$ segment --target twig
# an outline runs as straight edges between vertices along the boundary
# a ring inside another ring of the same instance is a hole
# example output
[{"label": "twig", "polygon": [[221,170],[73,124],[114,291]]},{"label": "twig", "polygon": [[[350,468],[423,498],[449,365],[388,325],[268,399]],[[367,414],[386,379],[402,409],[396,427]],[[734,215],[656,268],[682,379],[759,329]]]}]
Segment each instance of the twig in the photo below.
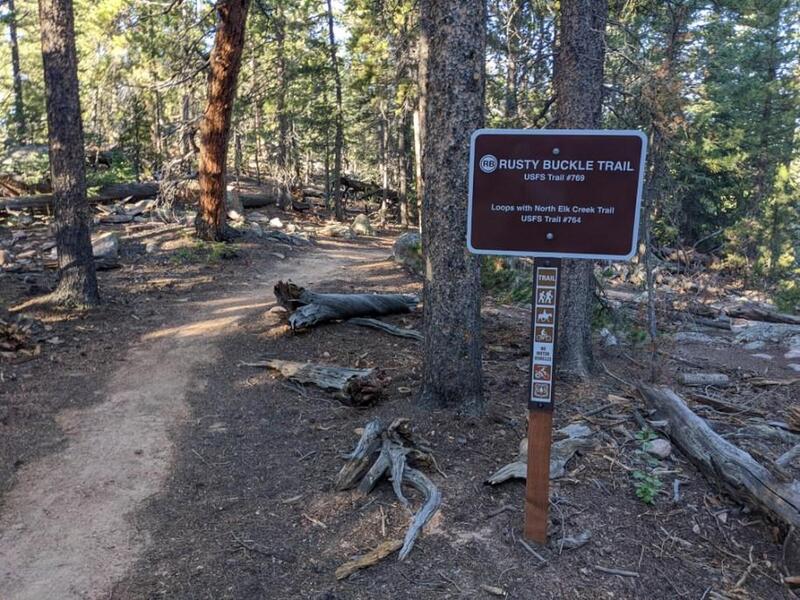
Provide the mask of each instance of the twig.
[{"label": "twig", "polygon": [[499,515],[507,511],[513,512],[516,511],[516,508],[510,505],[504,505],[488,513],[484,518],[489,519]]},{"label": "twig", "polygon": [[522,546],[543,564],[548,561],[540,554],[533,549],[528,543],[521,539],[520,538],[519,542]]},{"label": "twig", "polygon": [[601,572],[609,574],[622,576],[627,577],[640,577],[640,573],[636,572],[599,566],[595,565],[594,569]]}]

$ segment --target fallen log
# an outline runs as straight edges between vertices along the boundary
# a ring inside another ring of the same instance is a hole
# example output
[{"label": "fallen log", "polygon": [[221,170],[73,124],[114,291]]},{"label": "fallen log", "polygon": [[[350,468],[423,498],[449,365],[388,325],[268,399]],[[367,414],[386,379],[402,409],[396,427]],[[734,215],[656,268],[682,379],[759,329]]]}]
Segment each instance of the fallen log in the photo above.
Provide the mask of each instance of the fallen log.
[{"label": "fallen log", "polygon": [[[103,185],[97,192],[87,195],[90,203],[105,203],[117,201],[124,199],[137,200],[156,197],[159,189],[159,182],[148,182],[144,183],[118,183]],[[10,197],[0,198],[0,210],[7,209],[15,210],[52,208],[54,203],[54,196],[50,194],[38,194],[40,195]]]},{"label": "fallen log", "polygon": [[283,377],[300,384],[312,384],[324,390],[336,392],[337,397],[344,403],[353,406],[368,406],[377,402],[383,394],[383,386],[381,382],[374,374],[374,369],[353,369],[345,367],[324,365],[276,359],[271,359],[263,362],[251,363],[242,363],[242,366],[263,367],[279,371]]},{"label": "fallen log", "polygon": [[403,294],[350,294],[316,293],[289,282],[279,281],[273,289],[278,303],[290,312],[289,323],[293,330],[307,328],[322,323],[337,320],[345,320],[357,317],[371,317],[410,312],[419,303],[418,296]]},{"label": "fallen log", "polygon": [[688,386],[726,386],[731,385],[730,379],[727,375],[720,373],[680,373],[678,379],[681,384]]},{"label": "fallen log", "polygon": [[[408,465],[407,459],[411,458],[426,463],[432,463],[433,459],[429,449],[416,443],[412,436],[408,419],[398,418],[385,428],[377,418],[367,424],[354,451],[347,456],[348,461],[341,469],[335,480],[335,489],[340,490],[352,488],[360,479],[359,492],[365,495],[370,493],[379,480],[388,473],[391,477],[394,493],[403,506],[409,507],[410,503],[401,490],[404,483],[418,490],[424,497],[422,506],[413,517],[405,536],[399,555],[399,561],[407,557],[423,527],[438,510],[442,500],[441,493],[436,485],[420,471]],[[374,454],[380,446],[380,452],[373,462]],[[371,462],[372,466],[365,470]]]},{"label": "fallen log", "polygon": [[725,308],[724,311],[729,317],[745,319],[745,320],[800,325],[800,316],[777,312],[754,304],[745,304],[743,305],[733,306]]},{"label": "fallen log", "polygon": [[735,446],[712,430],[705,420],[696,415],[675,392],[664,386],[658,387],[638,384],[638,390],[648,404],[659,411],[670,422],[669,435],[675,444],[698,468],[711,482],[720,486],[731,496],[761,510],[771,518],[793,527],[800,527],[800,488],[797,481],[786,482],[778,480],[769,470],[760,464],[748,453]]}]

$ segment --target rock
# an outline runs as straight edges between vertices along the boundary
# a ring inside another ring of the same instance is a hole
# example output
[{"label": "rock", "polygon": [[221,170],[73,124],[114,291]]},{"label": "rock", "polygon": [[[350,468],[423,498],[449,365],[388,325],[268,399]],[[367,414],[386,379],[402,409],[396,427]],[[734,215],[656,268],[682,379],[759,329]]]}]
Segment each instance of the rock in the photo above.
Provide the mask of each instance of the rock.
[{"label": "rock", "polygon": [[645,449],[648,453],[661,459],[667,458],[672,453],[672,445],[668,440],[661,438],[648,442]]},{"label": "rock", "polygon": [[370,236],[374,235],[374,231],[370,221],[366,214],[361,213],[355,216],[351,226],[353,231],[358,235]]},{"label": "rock", "polygon": [[158,242],[152,241],[151,241],[146,244],[145,250],[147,254],[152,254],[156,252],[160,249]]},{"label": "rock", "polygon": [[258,237],[262,237],[264,236],[264,232],[261,226],[256,222],[251,222],[250,225],[250,232]]},{"label": "rock", "polygon": [[800,325],[796,325],[780,323],[758,322],[736,320],[732,325],[732,329],[736,334],[736,341],[743,344],[755,341],[772,342],[781,343],[789,339],[793,339],[800,334]]},{"label": "rock", "polygon": [[752,354],[752,357],[761,359],[766,360],[772,360],[773,356],[769,354],[763,353],[755,353],[757,354]]},{"label": "rock", "polygon": [[270,313],[277,314],[284,314],[288,313],[288,311],[285,307],[277,305],[272,307],[266,312]]},{"label": "rock", "polygon": [[576,549],[588,543],[592,539],[591,531],[585,530],[573,536],[564,537],[563,540],[555,537],[551,540],[551,545],[560,549]]},{"label": "rock", "polygon": [[589,437],[592,433],[591,428],[585,425],[577,423],[573,423],[556,431],[554,435],[558,437],[579,438],[584,438]]},{"label": "rock", "polygon": [[237,222],[244,222],[245,218],[243,214],[238,211],[234,209],[227,210],[227,215],[230,220]]},{"label": "rock", "polygon": [[765,341],[757,340],[744,344],[743,348],[746,350],[757,350],[761,349],[765,347]]},{"label": "rock", "polygon": [[797,372],[800,372],[800,364],[792,363],[790,364],[788,364],[787,367]]},{"label": "rock", "polygon": [[713,342],[713,338],[709,335],[698,332],[686,331],[676,333],[673,337],[673,340],[678,343],[692,343],[705,344]]},{"label": "rock", "polygon": [[119,256],[119,250],[120,240],[118,234],[114,232],[109,232],[92,238],[92,245],[93,255],[96,259],[111,260],[116,260]]},{"label": "rock", "polygon": [[789,359],[793,359],[800,358],[800,347],[790,347],[789,351],[784,354],[784,358]]},{"label": "rock", "polygon": [[269,223],[268,223],[270,227],[280,229],[284,227],[284,225],[280,218],[276,217],[275,217],[271,219],[270,218]]},{"label": "rock", "polygon": [[285,231],[290,234],[292,234],[298,232],[299,230],[298,226],[293,223],[287,223],[285,227]]},{"label": "rock", "polygon": [[613,347],[619,344],[617,337],[607,328],[603,328],[600,332],[600,336],[602,341],[602,345],[606,347]]},{"label": "rock", "polygon": [[336,223],[332,223],[319,230],[320,234],[335,238],[349,239],[353,239],[357,236],[349,226]]},{"label": "rock", "polygon": [[395,261],[418,275],[424,274],[424,267],[421,249],[421,235],[417,232],[407,232],[400,236],[395,242],[393,246],[393,257]]},{"label": "rock", "polygon": [[5,250],[0,250],[0,267],[8,265],[12,263],[14,258],[12,254]]},{"label": "rock", "polygon": [[252,211],[247,213],[247,217],[249,221],[257,222],[258,223],[265,222],[269,222],[269,217],[261,212],[256,211]]}]

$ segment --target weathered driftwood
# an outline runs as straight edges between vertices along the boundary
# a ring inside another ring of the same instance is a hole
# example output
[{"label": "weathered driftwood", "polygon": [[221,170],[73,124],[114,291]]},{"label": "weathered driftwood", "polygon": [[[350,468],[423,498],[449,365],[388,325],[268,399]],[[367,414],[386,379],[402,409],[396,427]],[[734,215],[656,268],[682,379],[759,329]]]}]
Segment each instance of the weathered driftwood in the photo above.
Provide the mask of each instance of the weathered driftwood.
[{"label": "weathered driftwood", "polygon": [[[384,427],[380,420],[374,419],[367,424],[354,451],[346,456],[348,460],[337,475],[334,486],[338,490],[348,489],[358,485],[359,493],[368,494],[382,477],[388,473],[391,477],[394,493],[403,506],[409,507],[410,503],[403,493],[402,484],[404,483],[418,490],[424,497],[423,505],[413,518],[406,533],[399,555],[400,561],[408,556],[420,532],[424,526],[437,511],[441,503],[441,493],[435,484],[423,473],[407,464],[407,458],[428,462],[432,461],[429,450],[415,443],[411,435],[408,419],[400,418],[393,421],[388,427]],[[379,447],[379,454],[375,457]]]},{"label": "weathered driftwood", "polygon": [[670,422],[670,437],[682,452],[713,482],[719,485],[733,497],[759,509],[772,518],[793,527],[800,526],[800,486],[797,481],[781,481],[748,453],[735,446],[712,430],[708,424],[689,409],[683,400],[669,388],[640,384],[638,388],[644,399]]},{"label": "weathered driftwood", "polygon": [[383,386],[374,374],[374,369],[353,369],[344,367],[275,359],[255,363],[243,363],[244,366],[264,367],[279,371],[285,378],[300,384],[312,384],[325,390],[337,392],[337,396],[345,403],[354,406],[367,406],[373,404],[379,400],[383,392]]},{"label": "weathered driftwood", "polygon": [[[373,455],[382,445],[381,436],[385,429],[383,423],[377,418],[367,423],[356,447],[352,452],[344,457],[348,460],[339,471],[334,482],[334,489],[341,491],[354,488],[370,469],[370,464],[373,459]],[[373,482],[378,482],[376,477]],[[370,491],[372,486],[366,492]]]},{"label": "weathered driftwood", "polygon": [[416,340],[417,341],[423,341],[423,336],[421,332],[413,329],[404,329],[376,319],[357,317],[347,320],[348,323],[375,329],[397,336]]},{"label": "weathered driftwood", "polygon": [[289,323],[293,330],[307,328],[322,323],[337,320],[345,320],[357,317],[382,316],[409,312],[419,303],[418,296],[402,294],[351,294],[315,293],[289,282],[278,281],[273,290],[279,304],[290,312]]},{"label": "weathered driftwood", "polygon": [[681,384],[689,386],[726,386],[731,385],[730,379],[727,375],[719,373],[680,373],[678,379]]},{"label": "weathered driftwood", "polygon": [[[567,437],[552,443],[549,470],[549,479],[556,479],[565,475],[567,462],[573,457],[578,450],[588,449],[594,445],[594,441],[590,438],[591,432],[588,428],[574,432],[566,433]],[[489,485],[495,485],[513,479],[527,479],[528,441],[526,437],[520,443],[517,459],[499,469],[488,478],[485,483]],[[566,430],[559,430],[557,434]]]},{"label": "weathered driftwood", "polygon": [[789,467],[800,455],[800,444],[794,446],[789,450],[784,453],[779,457],[774,461],[779,467],[784,468]]},{"label": "weathered driftwood", "polygon": [[402,547],[404,541],[398,540],[387,540],[369,552],[357,558],[347,562],[338,567],[335,572],[335,576],[337,580],[345,579],[357,571],[374,565]]}]

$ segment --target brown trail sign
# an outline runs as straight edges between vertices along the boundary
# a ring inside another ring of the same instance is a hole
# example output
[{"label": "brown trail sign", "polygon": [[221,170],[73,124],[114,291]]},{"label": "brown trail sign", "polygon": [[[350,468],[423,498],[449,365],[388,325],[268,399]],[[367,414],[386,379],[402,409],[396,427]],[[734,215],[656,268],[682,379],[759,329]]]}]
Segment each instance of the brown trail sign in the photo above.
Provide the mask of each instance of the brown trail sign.
[{"label": "brown trail sign", "polygon": [[555,384],[559,295],[562,258],[601,260],[628,260],[636,253],[638,238],[638,228],[646,151],[646,137],[639,131],[591,130],[502,130],[482,129],[474,132],[471,138],[467,244],[470,251],[479,254],[534,256],[531,332],[531,372],[529,393],[528,464],[526,489],[524,533],[526,538],[543,544],[547,539],[549,496],[549,464]]}]

